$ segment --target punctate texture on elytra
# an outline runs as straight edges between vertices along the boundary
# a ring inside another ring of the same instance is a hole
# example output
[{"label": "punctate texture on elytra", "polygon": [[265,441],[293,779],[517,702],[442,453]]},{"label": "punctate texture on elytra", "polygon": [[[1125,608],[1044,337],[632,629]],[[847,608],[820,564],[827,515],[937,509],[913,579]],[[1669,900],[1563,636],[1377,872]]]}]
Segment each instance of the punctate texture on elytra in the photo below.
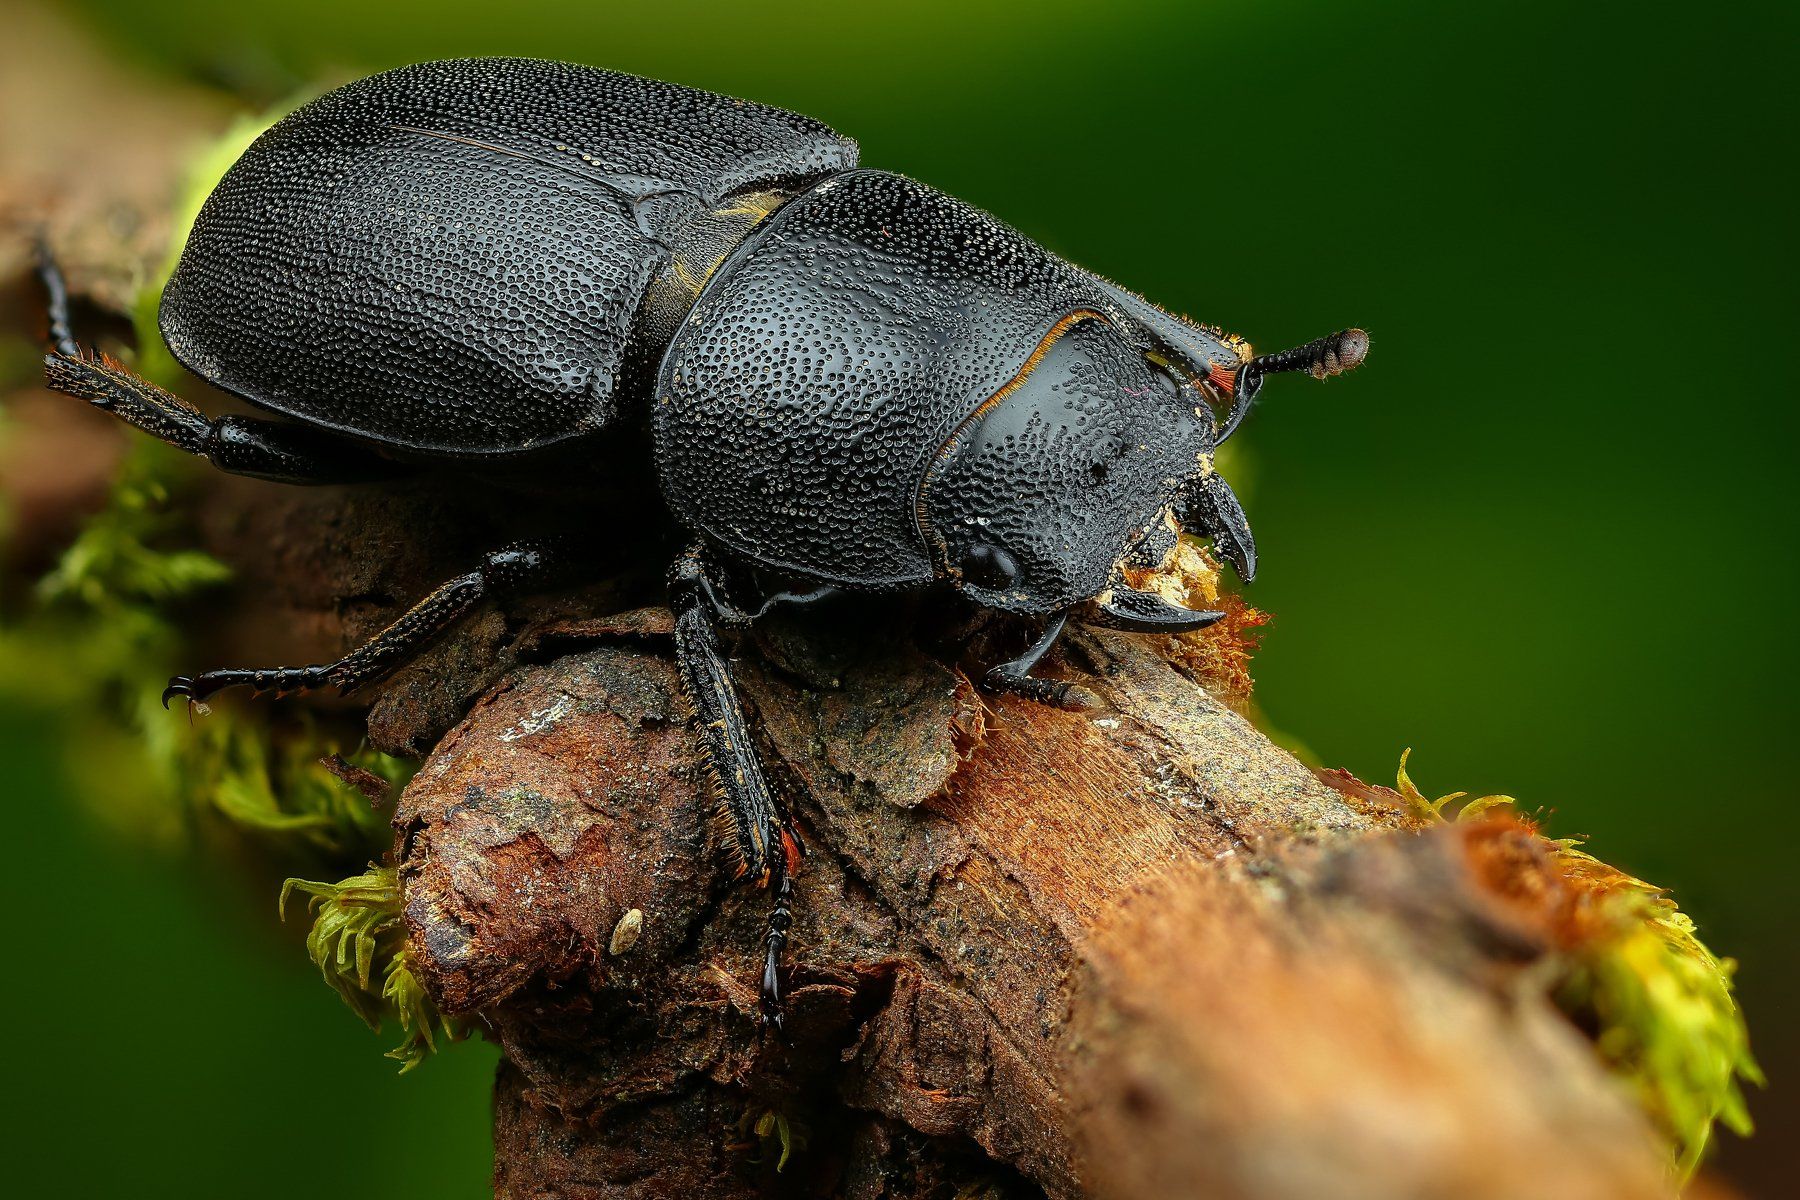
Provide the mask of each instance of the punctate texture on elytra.
[{"label": "punctate texture on elytra", "polygon": [[175,357],[208,382],[282,413],[396,446],[462,455],[515,452],[589,432],[613,419],[633,320],[670,241],[696,211],[737,191],[812,178],[855,165],[856,145],[808,117],[593,67],[505,58],[419,64],[363,79],[313,101],[275,125],[231,168],[204,206],[162,302],[161,327]]}]

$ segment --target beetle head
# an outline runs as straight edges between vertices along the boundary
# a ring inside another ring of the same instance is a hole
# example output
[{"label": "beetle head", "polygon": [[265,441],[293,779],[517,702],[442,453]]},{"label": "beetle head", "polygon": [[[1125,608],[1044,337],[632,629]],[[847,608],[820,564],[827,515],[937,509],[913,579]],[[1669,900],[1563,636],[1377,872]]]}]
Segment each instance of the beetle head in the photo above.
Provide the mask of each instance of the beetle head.
[{"label": "beetle head", "polygon": [[1139,605],[1128,596],[1120,572],[1154,540],[1173,537],[1169,517],[1200,465],[1209,462],[1215,429],[1195,388],[1152,363],[1103,317],[1081,311],[1057,323],[1015,377],[971,414],[941,447],[920,489],[917,513],[941,575],[981,606],[1027,615],[1047,615],[1097,597],[1123,607],[1119,619],[1185,629],[1210,616],[1156,603],[1166,612]]},{"label": "beetle head", "polygon": [[[1256,547],[1241,505],[1213,465],[1213,449],[1236,429],[1268,374],[1300,370],[1321,379],[1356,366],[1368,351],[1368,337],[1351,329],[1285,352],[1255,358],[1201,377],[1177,376],[1149,359],[1100,314],[1077,311],[1052,327],[1014,378],[974,410],[941,446],[918,492],[918,520],[942,575],[978,604],[1023,615],[1048,615],[1094,599],[1097,622],[1124,629],[1171,632],[1205,626],[1221,614],[1186,610],[1126,584],[1125,569],[1160,563],[1182,532],[1211,538],[1215,549],[1248,583],[1256,572]],[[1223,392],[1234,402],[1221,421],[1209,407]]]}]

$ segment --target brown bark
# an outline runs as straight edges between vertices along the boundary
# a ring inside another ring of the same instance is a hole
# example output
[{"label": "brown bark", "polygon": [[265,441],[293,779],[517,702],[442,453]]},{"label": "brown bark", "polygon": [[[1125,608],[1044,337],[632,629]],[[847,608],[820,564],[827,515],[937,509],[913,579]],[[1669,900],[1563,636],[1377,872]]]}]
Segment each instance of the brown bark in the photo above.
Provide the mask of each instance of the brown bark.
[{"label": "brown bark", "polygon": [[[1556,883],[1529,831],[1509,821],[1416,830],[1398,810],[1323,783],[1167,659],[1168,642],[1083,631],[1070,636],[1056,671],[1087,683],[1107,706],[1092,715],[978,696],[957,672],[884,630],[880,639],[782,630],[741,661],[746,685],[812,852],[801,886],[787,1046],[755,1036],[756,947],[765,898],[723,879],[705,835],[708,795],[665,646],[608,642],[513,669],[437,748],[401,803],[410,931],[432,991],[451,1010],[481,1012],[508,1055],[497,1095],[498,1188],[507,1196],[947,1196],[985,1184],[1003,1195],[1152,1197],[1653,1196],[1669,1190],[1650,1131],[1531,978],[1552,943],[1539,893]],[[780,1182],[750,1166],[739,1125],[770,1108],[809,1130],[809,1143]],[[635,908],[643,930],[628,951],[608,952],[614,927]]]}]

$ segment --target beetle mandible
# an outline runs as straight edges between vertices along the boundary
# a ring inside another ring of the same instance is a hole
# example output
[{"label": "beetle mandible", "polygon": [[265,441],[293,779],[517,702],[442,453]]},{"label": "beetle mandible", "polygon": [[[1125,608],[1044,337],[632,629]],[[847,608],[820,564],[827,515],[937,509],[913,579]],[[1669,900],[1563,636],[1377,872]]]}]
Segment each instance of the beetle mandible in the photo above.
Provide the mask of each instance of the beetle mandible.
[{"label": "beetle mandible", "polygon": [[[985,673],[985,686],[1057,705],[1073,701],[1069,685],[1031,674],[1071,617],[1126,631],[1179,632],[1219,620],[1127,586],[1124,568],[1160,562],[1182,530],[1206,537],[1248,582],[1256,549],[1241,507],[1213,466],[1214,449],[1236,429],[1269,373],[1302,370],[1322,379],[1361,362],[1368,338],[1352,329],[1280,354],[1254,357],[1242,339],[1174,317],[1131,292],[1068,264],[986,213],[911,179],[858,166],[856,143],[797,113],[591,67],[527,59],[490,58],[423,63],[365,78],[311,101],[267,130],[222,178],[200,212],[160,303],[160,329],[175,358],[202,380],[288,419],[214,418],[74,342],[62,280],[45,258],[52,347],[45,359],[48,382],[227,472],[298,484],[387,478],[434,458],[472,470],[554,457],[563,471],[597,438],[624,438],[647,422],[663,500],[694,539],[668,577],[678,663],[744,874],[773,889],[762,982],[762,1019],[777,1026],[799,839],[759,760],[720,638],[770,609],[841,591],[951,587],[978,605],[1039,623],[1029,649]],[[550,542],[505,546],[422,600],[397,623],[336,662],[295,668],[222,669],[171,679],[163,696],[201,701],[225,687],[292,693],[331,684],[347,692],[389,674],[487,599],[538,586],[570,568]],[[792,582],[750,606],[737,604],[723,574],[735,564]]]}]

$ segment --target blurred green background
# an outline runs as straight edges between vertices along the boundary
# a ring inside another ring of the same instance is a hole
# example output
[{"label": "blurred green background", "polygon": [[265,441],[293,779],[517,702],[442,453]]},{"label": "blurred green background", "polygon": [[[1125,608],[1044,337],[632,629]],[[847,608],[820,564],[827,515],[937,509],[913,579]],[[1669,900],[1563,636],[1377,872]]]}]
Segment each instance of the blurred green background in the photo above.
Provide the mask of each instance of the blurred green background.
[{"label": "blurred green background", "polygon": [[[1353,323],[1373,334],[1369,365],[1324,387],[1276,381],[1248,427],[1248,505],[1265,558],[1252,598],[1277,616],[1256,663],[1260,701],[1272,726],[1368,780],[1389,781],[1403,746],[1425,790],[1509,791],[1605,859],[1672,889],[1715,950],[1741,959],[1740,989],[1772,1090],[1751,1097],[1763,1131],[1748,1143],[1723,1135],[1714,1164],[1750,1195],[1788,1194],[1800,1116],[1788,1087],[1800,1066],[1793,923],[1796,513],[1792,133],[1798,10],[1791,4],[1090,3],[917,0],[905,5],[538,2],[534,4],[71,0],[67,8],[118,55],[261,105],[307,83],[434,56],[515,52],[580,60],[781,104],[819,117],[862,141],[865,163],[908,173],[990,209],[1067,257],[1274,350]],[[53,713],[5,712],[0,739],[13,784],[13,858],[0,883],[10,920],[8,1173],[21,1195],[472,1197],[486,1194],[488,1048],[466,1045],[402,1079],[317,977],[272,913],[202,856],[174,857],[122,842],[63,798]]]}]

